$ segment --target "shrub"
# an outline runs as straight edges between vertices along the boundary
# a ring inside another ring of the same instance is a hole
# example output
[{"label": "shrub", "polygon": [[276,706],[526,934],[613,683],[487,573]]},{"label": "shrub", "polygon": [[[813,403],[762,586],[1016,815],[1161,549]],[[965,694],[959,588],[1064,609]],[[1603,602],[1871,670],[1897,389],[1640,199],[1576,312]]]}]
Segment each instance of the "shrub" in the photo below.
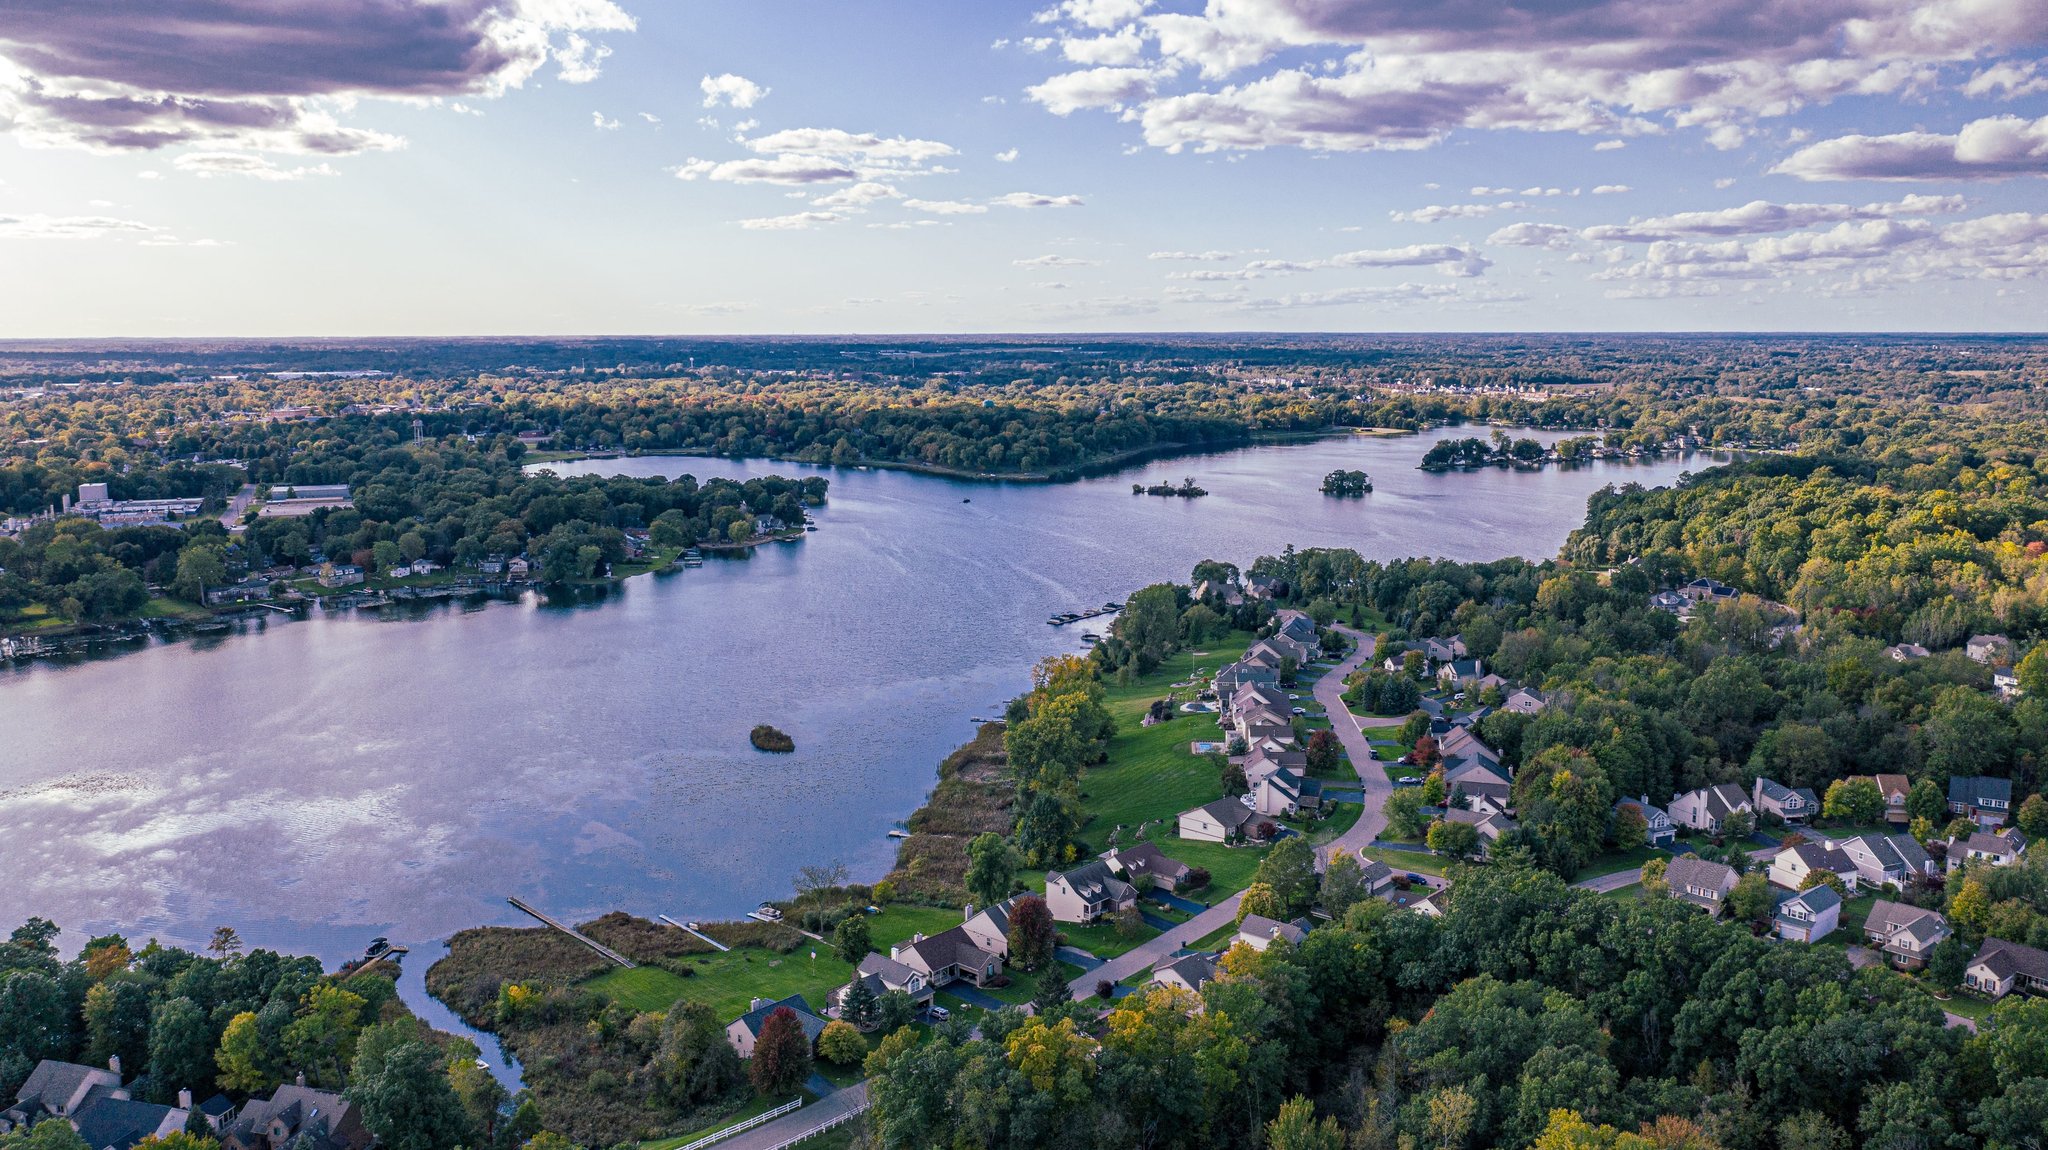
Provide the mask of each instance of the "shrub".
[{"label": "shrub", "polygon": [[770,725],[762,724],[753,728],[749,735],[752,745],[758,750],[775,753],[789,753],[794,751],[794,741],[789,735]]},{"label": "shrub", "polygon": [[853,1065],[863,1060],[868,1052],[867,1044],[855,1026],[843,1020],[834,1020],[826,1025],[818,1040],[818,1050],[820,1055],[830,1062],[844,1066]]}]

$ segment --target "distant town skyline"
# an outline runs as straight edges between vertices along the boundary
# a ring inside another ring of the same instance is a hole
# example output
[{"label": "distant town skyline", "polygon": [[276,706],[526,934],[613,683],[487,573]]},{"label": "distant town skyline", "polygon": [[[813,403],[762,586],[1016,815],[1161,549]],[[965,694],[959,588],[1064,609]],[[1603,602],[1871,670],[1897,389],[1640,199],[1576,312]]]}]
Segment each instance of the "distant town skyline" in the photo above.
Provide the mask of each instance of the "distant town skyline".
[{"label": "distant town skyline", "polygon": [[1382,0],[1071,0],[1036,4],[830,3],[813,0],[338,0],[281,6],[250,0],[23,0],[0,12],[0,337],[1060,331],[1725,330],[2041,330],[2048,325],[2048,0],[1727,0],[1415,5]]}]

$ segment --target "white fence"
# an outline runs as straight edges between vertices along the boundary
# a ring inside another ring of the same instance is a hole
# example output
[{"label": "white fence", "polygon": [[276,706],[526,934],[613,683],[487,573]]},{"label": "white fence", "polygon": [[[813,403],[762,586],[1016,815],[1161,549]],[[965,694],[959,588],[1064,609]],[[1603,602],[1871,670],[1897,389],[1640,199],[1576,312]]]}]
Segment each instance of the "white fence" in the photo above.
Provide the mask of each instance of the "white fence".
[{"label": "white fence", "polygon": [[677,1149],[680,1150],[700,1150],[732,1135],[748,1130],[798,1109],[804,1104],[800,1097],[787,1103],[734,1125],[712,1133]]}]

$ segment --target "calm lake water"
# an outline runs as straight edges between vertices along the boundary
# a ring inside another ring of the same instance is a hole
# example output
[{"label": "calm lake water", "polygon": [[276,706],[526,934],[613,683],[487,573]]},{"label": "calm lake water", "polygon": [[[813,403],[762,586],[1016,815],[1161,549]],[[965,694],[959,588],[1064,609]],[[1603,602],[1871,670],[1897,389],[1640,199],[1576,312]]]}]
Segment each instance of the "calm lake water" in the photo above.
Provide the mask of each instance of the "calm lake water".
[{"label": "calm lake water", "polygon": [[[503,900],[515,894],[574,922],[612,908],[684,918],[732,916],[787,891],[799,865],[841,858],[861,877],[878,877],[894,856],[885,832],[923,801],[938,761],[1024,686],[1038,657],[1080,647],[1081,627],[1048,628],[1047,615],[1119,599],[1145,583],[1184,578],[1203,557],[1244,563],[1285,546],[1349,546],[1372,558],[1551,556],[1581,519],[1587,495],[1609,483],[1667,484],[1711,459],[1431,476],[1413,466],[1445,432],[1395,439],[1346,438],[1172,460],[1070,485],[986,486],[897,472],[829,469],[831,500],[806,540],[626,584],[600,599],[564,607],[526,601],[282,620],[206,641],[157,644],[108,658],[17,666],[0,680],[0,925],[41,914],[62,923],[72,944],[102,930],[197,945],[219,924],[235,924],[248,942],[341,958],[379,934],[413,946],[411,982],[442,951],[438,941],[467,925],[523,921]],[[554,465],[559,472],[736,477],[816,471],[789,463],[642,457]],[[1337,467],[1369,470],[1378,490],[1359,501],[1320,496],[1320,476]],[[1196,501],[1131,495],[1129,484],[1193,476],[1212,493]],[[761,721],[789,730],[799,749],[787,757],[754,753],[745,736]]]}]

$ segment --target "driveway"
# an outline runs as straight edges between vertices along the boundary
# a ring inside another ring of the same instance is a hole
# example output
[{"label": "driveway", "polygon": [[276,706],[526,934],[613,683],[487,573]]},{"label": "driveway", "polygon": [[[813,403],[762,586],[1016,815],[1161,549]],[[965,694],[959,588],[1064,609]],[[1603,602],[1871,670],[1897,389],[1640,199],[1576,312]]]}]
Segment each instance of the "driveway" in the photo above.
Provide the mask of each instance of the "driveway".
[{"label": "driveway", "polygon": [[975,987],[956,981],[941,988],[940,992],[954,996],[969,1005],[992,1011],[1003,1009],[1008,1004]]},{"label": "driveway", "polygon": [[810,1105],[719,1142],[719,1150],[776,1150],[823,1128],[844,1120],[850,1115],[864,1112],[868,1107],[868,1083],[864,1080],[829,1095]]},{"label": "driveway", "polygon": [[1056,958],[1078,967],[1084,972],[1092,971],[1104,965],[1102,960],[1090,952],[1067,946],[1058,946],[1056,950]]},{"label": "driveway", "polygon": [[1162,905],[1193,915],[1198,914],[1207,909],[1205,904],[1156,888],[1146,894],[1147,898]]},{"label": "driveway", "polygon": [[1642,869],[1638,868],[1596,877],[1572,884],[1575,888],[1600,893],[1617,890],[1640,883]]}]

